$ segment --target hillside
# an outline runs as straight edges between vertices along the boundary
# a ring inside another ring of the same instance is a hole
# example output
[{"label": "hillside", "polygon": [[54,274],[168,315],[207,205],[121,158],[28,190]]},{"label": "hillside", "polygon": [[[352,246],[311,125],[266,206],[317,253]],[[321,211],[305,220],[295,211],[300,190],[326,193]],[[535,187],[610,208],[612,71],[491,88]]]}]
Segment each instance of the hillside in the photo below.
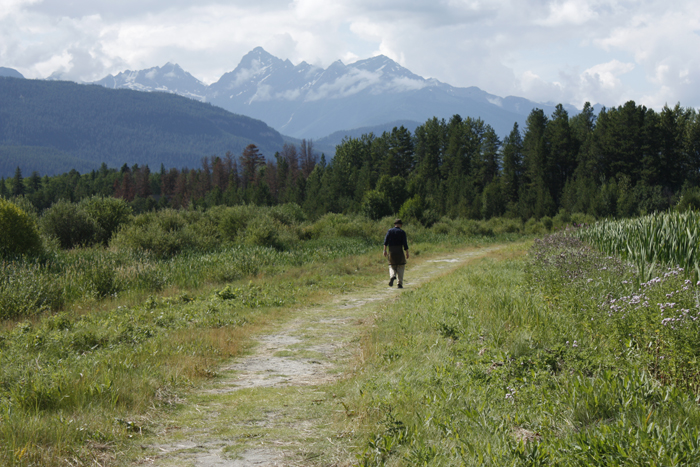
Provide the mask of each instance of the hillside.
[{"label": "hillside", "polygon": [[244,147],[252,143],[258,146],[263,154],[270,156],[284,145],[283,136],[259,120],[233,114],[221,108],[173,94],[158,92],[146,93],[123,89],[113,90],[94,85],[82,85],[70,82],[31,80],[0,77],[0,176],[11,176],[18,165],[26,175],[35,170],[42,174],[58,174],[74,168],[82,172],[97,168],[103,161],[112,167],[136,163],[156,168],[163,164],[167,167],[198,167],[203,156],[223,155],[228,151],[239,156]]}]

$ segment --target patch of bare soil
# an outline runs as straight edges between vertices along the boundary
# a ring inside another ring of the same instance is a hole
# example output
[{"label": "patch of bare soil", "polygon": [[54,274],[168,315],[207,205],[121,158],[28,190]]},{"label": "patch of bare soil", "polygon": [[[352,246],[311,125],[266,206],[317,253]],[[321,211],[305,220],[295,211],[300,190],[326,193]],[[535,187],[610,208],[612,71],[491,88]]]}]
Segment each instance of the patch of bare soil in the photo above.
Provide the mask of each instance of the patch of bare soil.
[{"label": "patch of bare soil", "polygon": [[[350,465],[354,456],[339,446],[331,457],[326,450],[335,446],[332,438],[343,434],[329,434],[326,429],[329,414],[343,409],[325,389],[332,383],[346,376],[359,351],[360,336],[372,322],[379,305],[396,297],[400,290],[387,287],[388,278],[374,289],[347,293],[321,305],[296,310],[294,317],[257,338],[257,343],[248,354],[231,362],[220,370],[221,377],[197,394],[188,397],[184,409],[173,414],[174,419],[162,421],[162,433],[149,439],[150,444],[142,446],[145,454],[138,464],[165,466],[218,467],[317,465],[322,458],[324,465]],[[496,246],[446,255],[441,258],[408,264],[404,290],[415,288],[432,278],[455,269],[469,260],[500,248]]]}]

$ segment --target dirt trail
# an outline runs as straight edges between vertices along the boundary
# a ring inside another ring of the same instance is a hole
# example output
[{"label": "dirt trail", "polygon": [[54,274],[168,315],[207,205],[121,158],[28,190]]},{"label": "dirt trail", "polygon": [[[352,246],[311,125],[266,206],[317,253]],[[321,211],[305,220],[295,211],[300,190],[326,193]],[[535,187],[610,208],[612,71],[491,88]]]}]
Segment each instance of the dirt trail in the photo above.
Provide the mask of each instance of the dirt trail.
[{"label": "dirt trail", "polygon": [[[219,378],[207,388],[187,398],[186,408],[173,414],[174,419],[161,421],[162,431],[148,441],[138,465],[211,467],[337,465],[350,465],[354,457],[341,442],[333,442],[344,434],[329,432],[329,414],[344,409],[327,390],[330,384],[352,371],[351,365],[358,361],[360,336],[372,322],[378,305],[393,299],[402,290],[388,287],[383,279],[375,289],[366,289],[337,296],[325,303],[294,311],[293,317],[257,337],[257,343],[247,355],[236,359],[221,369]],[[502,247],[491,247],[451,253],[431,260],[413,261],[407,267],[404,290],[411,290],[437,276],[455,269],[470,259],[482,256]]]}]

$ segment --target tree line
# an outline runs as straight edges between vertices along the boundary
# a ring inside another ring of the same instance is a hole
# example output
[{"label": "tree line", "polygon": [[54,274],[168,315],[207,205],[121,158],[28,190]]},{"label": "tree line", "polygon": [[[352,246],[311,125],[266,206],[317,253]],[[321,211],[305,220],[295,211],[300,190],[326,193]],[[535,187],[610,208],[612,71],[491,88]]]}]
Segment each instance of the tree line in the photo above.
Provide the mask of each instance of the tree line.
[{"label": "tree line", "polygon": [[680,202],[700,207],[700,115],[693,109],[667,106],[658,112],[630,101],[621,106],[602,110],[597,116],[588,102],[581,113],[571,117],[560,104],[550,117],[538,108],[531,111],[523,130],[516,123],[509,135],[502,139],[483,120],[454,116],[448,120],[433,118],[416,128],[413,134],[402,126],[380,135],[366,134],[358,138],[346,138],[337,146],[334,158],[329,161],[315,152],[312,141],[303,140],[299,147],[285,143],[282,150],[267,158],[251,143],[238,155],[204,157],[200,168],[151,171],[148,165],[125,165],[117,170],[106,166],[82,175],[75,170],[53,177],[40,177],[36,172],[24,179],[18,168],[14,178],[0,181],[0,196],[23,196],[41,211],[60,199],[76,201],[92,195],[112,196],[127,200],[137,212],[163,208],[205,208],[217,205],[297,203],[312,219],[329,212],[362,213],[374,219],[393,214],[416,219],[430,225],[444,216],[483,219],[499,216],[528,219],[555,215],[562,210],[604,217],[627,217],[666,209]]}]

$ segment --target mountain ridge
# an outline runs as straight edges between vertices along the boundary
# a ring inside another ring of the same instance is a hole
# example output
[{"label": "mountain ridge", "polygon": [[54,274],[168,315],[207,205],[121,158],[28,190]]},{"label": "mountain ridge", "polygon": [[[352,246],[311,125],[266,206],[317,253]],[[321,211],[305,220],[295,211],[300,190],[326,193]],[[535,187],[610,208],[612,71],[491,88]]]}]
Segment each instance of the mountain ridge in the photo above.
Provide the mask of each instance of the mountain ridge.
[{"label": "mountain ridge", "polygon": [[182,96],[160,92],[145,93],[128,89],[106,89],[102,86],[79,84],[67,81],[30,80],[0,77],[0,175],[9,176],[18,165],[25,174],[35,171],[50,175],[75,169],[82,172],[98,168],[103,161],[112,167],[138,163],[156,169],[163,163],[166,168],[199,167],[203,157],[216,156],[223,157],[228,150],[237,157],[248,144],[256,144],[264,155],[270,157],[282,148],[287,139],[263,122],[249,117],[235,114],[210,104],[199,102]]},{"label": "mountain ridge", "polygon": [[[456,113],[464,117],[480,118],[490,125],[502,136],[508,134],[516,122],[523,127],[528,114],[537,107],[550,114],[554,111],[555,105],[538,103],[516,96],[499,97],[473,86],[464,88],[455,87],[432,78],[427,79],[415,74],[384,55],[375,56],[346,65],[339,59],[324,69],[304,62],[295,65],[270,54],[261,47],[256,47],[245,55],[233,70],[224,74],[215,82],[207,86],[177,65],[169,64],[135,72],[123,72],[115,76],[110,75],[94,83],[116,88],[123,87],[145,91],[160,91],[171,92],[214,104],[232,112],[249,116],[263,121],[280,132],[296,138],[323,138],[336,132],[380,125],[399,120],[424,121],[432,117],[449,118]],[[565,108],[572,116],[580,111],[573,106],[565,104]],[[169,79],[162,69],[171,66]]]}]

